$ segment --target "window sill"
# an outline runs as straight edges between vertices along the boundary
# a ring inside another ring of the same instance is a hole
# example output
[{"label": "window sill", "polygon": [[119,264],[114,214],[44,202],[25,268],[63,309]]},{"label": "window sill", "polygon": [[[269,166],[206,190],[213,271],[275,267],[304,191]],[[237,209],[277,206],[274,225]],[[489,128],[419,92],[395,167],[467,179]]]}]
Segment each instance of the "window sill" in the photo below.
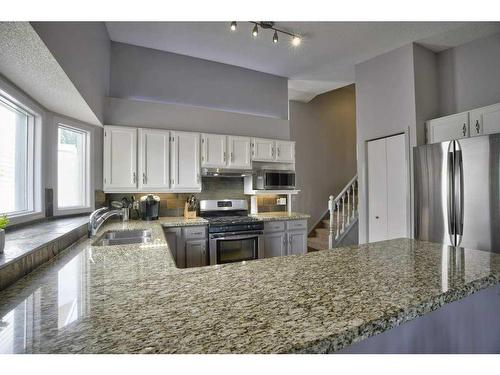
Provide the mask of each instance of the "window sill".
[{"label": "window sill", "polygon": [[69,207],[67,208],[54,208],[54,216],[63,216],[79,214],[88,214],[92,212],[93,211],[91,207]]},{"label": "window sill", "polygon": [[27,213],[10,214],[12,215],[7,214],[7,216],[9,220],[9,224],[7,228],[8,228],[13,225],[21,224],[26,223],[40,219],[45,217],[43,213],[41,212],[25,212]]}]

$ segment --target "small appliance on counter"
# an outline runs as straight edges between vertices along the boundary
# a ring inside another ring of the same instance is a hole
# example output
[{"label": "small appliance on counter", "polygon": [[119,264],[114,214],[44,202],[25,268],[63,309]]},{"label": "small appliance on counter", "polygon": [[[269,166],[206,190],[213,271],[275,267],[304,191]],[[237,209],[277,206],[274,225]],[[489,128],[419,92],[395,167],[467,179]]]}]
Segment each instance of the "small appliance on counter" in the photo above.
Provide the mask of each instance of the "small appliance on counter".
[{"label": "small appliance on counter", "polygon": [[158,219],[159,214],[160,198],[155,195],[150,194],[140,197],[139,201],[139,205],[140,215],[141,219],[149,221]]}]

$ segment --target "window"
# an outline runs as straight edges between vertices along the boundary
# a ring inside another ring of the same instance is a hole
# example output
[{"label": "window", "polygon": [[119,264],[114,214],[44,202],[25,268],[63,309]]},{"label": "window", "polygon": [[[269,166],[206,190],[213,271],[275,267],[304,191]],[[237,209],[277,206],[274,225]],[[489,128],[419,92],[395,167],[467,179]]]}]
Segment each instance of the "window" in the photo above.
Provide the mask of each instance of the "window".
[{"label": "window", "polygon": [[4,213],[13,216],[33,211],[34,207],[34,195],[33,188],[34,178],[33,161],[34,133],[33,129],[34,123],[34,117],[26,112],[15,104],[4,97],[0,95],[0,209],[0,213]]},{"label": "window", "polygon": [[58,146],[57,163],[58,167],[57,190],[57,205],[59,210],[64,209],[84,208],[89,206],[89,174],[88,151],[88,132],[78,129],[59,124],[58,129]]}]

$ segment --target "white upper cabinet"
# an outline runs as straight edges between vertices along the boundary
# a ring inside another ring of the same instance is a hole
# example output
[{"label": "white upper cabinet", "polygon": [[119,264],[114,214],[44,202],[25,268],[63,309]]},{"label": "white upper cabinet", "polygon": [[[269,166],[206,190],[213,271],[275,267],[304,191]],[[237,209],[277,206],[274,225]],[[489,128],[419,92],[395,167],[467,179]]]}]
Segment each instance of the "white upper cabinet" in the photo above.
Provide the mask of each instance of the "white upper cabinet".
[{"label": "white upper cabinet", "polygon": [[171,170],[171,190],[188,192],[201,190],[200,161],[200,138],[198,133],[182,132],[171,132],[171,158],[170,162]]},{"label": "white upper cabinet", "polygon": [[444,141],[469,137],[469,113],[461,113],[427,121],[428,143],[435,143]]},{"label": "white upper cabinet", "polygon": [[103,182],[104,190],[111,191],[132,191],[137,189],[137,128],[110,126],[104,126],[104,133],[103,174]]},{"label": "white upper cabinet", "polygon": [[227,136],[229,153],[228,167],[233,169],[240,168],[251,168],[251,141],[249,137]]},{"label": "white upper cabinet", "polygon": [[276,149],[275,153],[276,157],[276,161],[281,162],[294,162],[295,160],[295,155],[294,157],[295,149],[295,142],[287,141],[276,141]]},{"label": "white upper cabinet", "polygon": [[477,136],[491,134],[500,132],[500,104],[497,104],[489,106],[470,111],[470,136]]},{"label": "white upper cabinet", "polygon": [[252,160],[257,161],[275,161],[275,141],[270,139],[254,138],[252,140]]},{"label": "white upper cabinet", "polygon": [[201,153],[202,157],[201,162],[202,167],[215,168],[222,168],[226,167],[227,163],[227,135],[205,134],[201,134]]},{"label": "white upper cabinet", "polygon": [[150,190],[154,188],[157,191],[169,190],[170,185],[170,131],[150,129],[139,129],[139,172],[138,174],[139,188],[143,190]]}]

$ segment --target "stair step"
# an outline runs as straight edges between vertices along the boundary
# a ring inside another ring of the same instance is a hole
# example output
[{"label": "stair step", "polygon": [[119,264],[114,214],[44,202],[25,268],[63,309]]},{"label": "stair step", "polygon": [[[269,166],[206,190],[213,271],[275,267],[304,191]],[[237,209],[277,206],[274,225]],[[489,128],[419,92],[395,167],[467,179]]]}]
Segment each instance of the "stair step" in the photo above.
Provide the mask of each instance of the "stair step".
[{"label": "stair step", "polygon": [[329,232],[330,232],[329,228],[316,228],[315,231],[316,236],[323,239],[324,238],[326,238],[328,241]]},{"label": "stair step", "polygon": [[313,249],[318,250],[324,250],[328,249],[328,240],[324,240],[316,237],[309,237],[307,241],[307,246]]}]

